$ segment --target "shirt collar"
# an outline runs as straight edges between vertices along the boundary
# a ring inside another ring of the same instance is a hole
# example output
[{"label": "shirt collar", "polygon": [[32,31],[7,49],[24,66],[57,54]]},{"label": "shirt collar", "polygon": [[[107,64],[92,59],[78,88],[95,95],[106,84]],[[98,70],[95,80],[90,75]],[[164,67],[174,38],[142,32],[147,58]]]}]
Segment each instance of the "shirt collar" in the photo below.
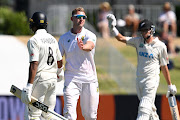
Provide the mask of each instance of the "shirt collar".
[{"label": "shirt collar", "polygon": [[48,32],[44,29],[38,29],[35,34],[42,33],[46,33]]},{"label": "shirt collar", "polygon": [[154,44],[159,40],[158,37],[155,37],[151,43],[147,43],[145,40],[145,43],[151,45],[149,44]]},{"label": "shirt collar", "polygon": [[83,33],[85,28],[83,26],[82,29],[80,33],[75,34],[70,31],[72,30],[68,31],[73,35],[75,36],[79,34]]},{"label": "shirt collar", "polygon": [[158,37],[155,37],[153,41],[150,43],[153,44],[155,43],[159,40]]}]

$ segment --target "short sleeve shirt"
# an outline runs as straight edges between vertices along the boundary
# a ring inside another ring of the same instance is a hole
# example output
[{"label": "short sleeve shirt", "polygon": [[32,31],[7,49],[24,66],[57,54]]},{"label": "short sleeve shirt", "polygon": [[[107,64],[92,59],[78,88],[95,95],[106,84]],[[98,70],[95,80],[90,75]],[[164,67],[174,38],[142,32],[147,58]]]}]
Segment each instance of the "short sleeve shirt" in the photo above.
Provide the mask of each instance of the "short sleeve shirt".
[{"label": "short sleeve shirt", "polygon": [[136,49],[138,59],[137,72],[137,76],[141,76],[158,75],[160,72],[160,66],[163,66],[168,64],[169,62],[168,58],[167,49],[164,43],[162,42],[156,37],[150,44],[146,43],[142,37],[137,37],[131,38],[133,37],[127,37],[127,45],[129,45],[135,47]]},{"label": "short sleeve shirt", "polygon": [[81,32],[77,34],[74,34],[70,31],[61,36],[60,35],[59,43],[58,41],[60,51],[62,55],[65,55],[66,62],[65,69],[66,67],[65,74],[65,82],[73,81],[85,83],[97,81],[97,77],[95,63],[94,61],[95,47],[90,51],[87,52],[87,51],[80,50],[77,43],[77,39],[82,39],[82,40],[85,45],[87,41],[90,41],[94,43],[95,46],[96,44],[96,35],[83,27]]},{"label": "short sleeve shirt", "polygon": [[[44,29],[40,29],[36,31],[35,35],[30,38],[27,44],[28,49],[29,53],[29,62],[36,61],[38,61],[39,65],[38,63],[37,75],[43,73],[43,72],[50,73],[57,73],[57,61],[63,60],[62,59],[62,57],[58,47],[58,43],[57,40]],[[56,76],[57,78],[57,75]]]}]

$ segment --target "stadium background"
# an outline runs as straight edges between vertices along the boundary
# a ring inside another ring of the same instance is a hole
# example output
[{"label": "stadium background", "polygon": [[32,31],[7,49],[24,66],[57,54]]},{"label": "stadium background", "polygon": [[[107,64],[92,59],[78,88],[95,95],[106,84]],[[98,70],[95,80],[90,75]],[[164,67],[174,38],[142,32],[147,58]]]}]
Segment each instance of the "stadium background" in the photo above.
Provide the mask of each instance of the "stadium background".
[{"label": "stadium background", "polygon": [[[40,1],[32,0],[2,0],[0,3],[0,7],[5,5],[11,8],[15,11],[24,11],[28,19],[35,11],[42,11],[47,14],[49,23],[48,30],[51,33],[55,36],[59,36],[67,31],[71,27],[71,23],[69,19],[72,9],[78,6],[81,6],[85,8],[88,16],[88,20],[85,26],[92,31],[98,36],[95,59],[96,63],[98,69],[101,69],[97,72],[104,72],[108,74],[109,78],[115,81],[122,92],[122,94],[109,94],[103,91],[100,97],[100,102],[98,112],[98,120],[133,120],[136,118],[138,106],[138,100],[136,96],[135,87],[135,74],[136,70],[135,66],[124,57],[113,45],[109,44],[109,42],[102,39],[99,34],[96,27],[97,21],[97,13],[99,5],[104,0],[80,0],[76,1],[68,0],[38,0]],[[22,104],[20,100],[12,95],[9,91],[11,84],[14,84],[21,88],[26,84],[28,73],[28,57],[26,45],[27,41],[29,37],[25,37],[25,40],[20,37],[10,35],[6,35],[1,32],[0,39],[0,52],[1,56],[0,65],[0,74],[1,72],[0,81],[0,120],[23,120],[24,104]],[[143,0],[109,0],[108,2],[111,4],[113,11],[117,18],[120,18],[127,13],[127,8],[128,4],[134,4],[137,10],[145,17],[152,20],[155,24],[157,20],[157,17],[161,11],[162,4],[166,1],[162,0],[153,0],[149,1]],[[161,120],[171,120],[171,117],[167,99],[164,95],[164,91],[163,93],[158,94],[156,100],[156,104],[158,111]],[[63,102],[62,91],[63,85],[63,81],[57,86],[59,87],[58,91],[56,109],[54,110],[62,115]],[[173,5],[173,10],[176,11],[177,19],[177,25],[179,25],[179,18],[178,13],[180,1],[176,0],[172,0]],[[80,107],[78,103],[78,120],[83,120],[80,110]],[[177,97],[178,107],[180,107],[180,102],[179,104],[180,97],[178,94]],[[166,84],[163,84],[159,87],[166,87]],[[109,88],[113,90],[113,88]],[[178,34],[179,36],[179,29]]]}]

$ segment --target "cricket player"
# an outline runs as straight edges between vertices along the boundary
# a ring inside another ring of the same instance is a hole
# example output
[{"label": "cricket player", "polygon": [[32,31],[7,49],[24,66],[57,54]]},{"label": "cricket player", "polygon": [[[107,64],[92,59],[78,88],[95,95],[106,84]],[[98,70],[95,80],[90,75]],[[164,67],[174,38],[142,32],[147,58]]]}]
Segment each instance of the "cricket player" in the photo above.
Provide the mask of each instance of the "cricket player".
[{"label": "cricket player", "polygon": [[121,34],[119,32],[116,28],[116,19],[114,15],[110,14],[106,16],[109,22],[109,26],[116,39],[119,41],[136,48],[137,55],[138,59],[136,84],[137,94],[140,101],[138,111],[138,115],[136,120],[159,120],[159,118],[156,112],[156,108],[154,103],[155,101],[156,92],[159,84],[159,79],[160,67],[167,82],[168,86],[168,92],[167,97],[171,94],[175,95],[177,91],[176,86],[172,85],[169,72],[167,65],[169,62],[168,60],[167,49],[164,43],[160,41],[157,37],[153,37],[153,33],[155,32],[155,27],[152,23],[152,22],[146,19],[140,22],[139,25],[139,31],[141,32],[141,36],[139,37],[128,37],[124,36]]},{"label": "cricket player", "polygon": [[27,105],[27,108],[25,112],[25,120],[40,120],[40,116],[41,116],[46,120],[55,120],[51,114],[42,112],[42,111],[28,104],[31,100],[31,96],[35,97],[36,98],[41,102],[45,103],[49,108],[50,110],[54,110],[56,102],[56,90],[57,76],[62,79],[62,76],[59,76],[62,71],[62,57],[58,47],[58,43],[56,39],[46,31],[47,24],[47,20],[46,15],[40,12],[35,12],[29,22],[30,22],[30,28],[35,34],[29,40],[27,44],[28,49],[29,53],[29,60],[30,64],[29,71],[29,76],[27,85],[23,90],[21,96],[21,101]]},{"label": "cricket player", "polygon": [[80,96],[80,102],[83,117],[87,120],[96,120],[97,118],[97,112],[99,101],[99,91],[98,82],[94,60],[95,49],[96,41],[96,35],[90,31],[83,27],[85,23],[85,21],[87,17],[85,13],[84,8],[80,7],[78,7],[72,11],[72,15],[71,20],[73,24],[73,27],[66,33],[61,36],[58,43],[61,54],[66,56],[65,57],[66,63],[64,77],[65,79],[63,93],[64,91],[64,108],[63,112],[64,116],[65,117],[70,120],[76,120],[77,118],[76,108],[77,106],[77,102]]}]

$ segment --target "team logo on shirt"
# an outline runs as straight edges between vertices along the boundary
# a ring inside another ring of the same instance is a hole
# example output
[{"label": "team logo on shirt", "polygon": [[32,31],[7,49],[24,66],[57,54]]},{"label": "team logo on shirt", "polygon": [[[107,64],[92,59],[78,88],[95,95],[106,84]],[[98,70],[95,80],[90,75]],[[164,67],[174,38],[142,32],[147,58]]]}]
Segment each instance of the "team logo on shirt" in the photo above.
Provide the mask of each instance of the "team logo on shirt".
[{"label": "team logo on shirt", "polygon": [[142,43],[138,46],[141,48],[143,48],[144,44]]},{"label": "team logo on shirt", "polygon": [[150,54],[146,52],[139,52],[139,55],[143,57],[150,58],[154,58],[153,55],[154,54]]},{"label": "team logo on shirt", "polygon": [[99,92],[99,87],[97,87],[97,92]]},{"label": "team logo on shirt", "polygon": [[82,41],[84,40],[85,36],[83,36],[81,37]]}]

